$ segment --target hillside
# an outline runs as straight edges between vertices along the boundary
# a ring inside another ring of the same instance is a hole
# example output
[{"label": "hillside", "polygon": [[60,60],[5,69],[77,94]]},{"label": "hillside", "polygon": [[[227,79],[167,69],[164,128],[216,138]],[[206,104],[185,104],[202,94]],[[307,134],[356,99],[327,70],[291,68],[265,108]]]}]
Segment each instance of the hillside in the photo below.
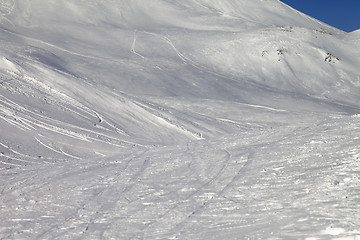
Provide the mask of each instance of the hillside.
[{"label": "hillside", "polygon": [[213,239],[310,238],[319,239],[344,238],[355,239],[360,236],[359,211],[356,207],[360,188],[359,172],[360,74],[360,32],[345,33],[297,11],[277,0],[150,0],[78,0],[7,0],[0,2],[0,233],[0,239],[177,239]]}]

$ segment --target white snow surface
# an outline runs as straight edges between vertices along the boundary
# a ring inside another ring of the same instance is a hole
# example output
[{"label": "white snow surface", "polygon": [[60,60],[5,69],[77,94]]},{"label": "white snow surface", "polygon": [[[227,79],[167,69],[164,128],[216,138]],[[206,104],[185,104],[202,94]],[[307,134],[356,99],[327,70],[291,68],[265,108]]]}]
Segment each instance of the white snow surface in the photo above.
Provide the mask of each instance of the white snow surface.
[{"label": "white snow surface", "polygon": [[0,0],[0,239],[360,239],[360,38],[359,31],[345,33],[297,11],[276,0]]}]

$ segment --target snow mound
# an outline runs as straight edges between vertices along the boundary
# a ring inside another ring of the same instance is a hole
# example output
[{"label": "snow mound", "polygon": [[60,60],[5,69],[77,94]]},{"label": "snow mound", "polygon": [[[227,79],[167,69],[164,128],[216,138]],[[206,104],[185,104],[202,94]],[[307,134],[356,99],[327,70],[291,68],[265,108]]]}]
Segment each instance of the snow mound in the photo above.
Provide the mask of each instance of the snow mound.
[{"label": "snow mound", "polygon": [[1,58],[0,59],[0,70],[10,72],[19,74],[20,72],[19,68],[12,62],[7,59],[8,58],[3,57]]}]

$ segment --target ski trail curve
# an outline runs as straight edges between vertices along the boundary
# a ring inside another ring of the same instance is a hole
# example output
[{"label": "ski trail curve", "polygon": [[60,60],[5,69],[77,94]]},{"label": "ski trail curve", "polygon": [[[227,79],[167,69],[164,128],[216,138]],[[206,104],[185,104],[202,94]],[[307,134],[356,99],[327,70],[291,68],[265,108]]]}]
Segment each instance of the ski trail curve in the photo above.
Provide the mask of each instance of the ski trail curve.
[{"label": "ski trail curve", "polygon": [[142,59],[146,58],[145,57],[137,52],[136,53],[135,47],[136,49],[137,34],[137,30],[134,30],[134,35],[133,40],[130,51],[137,56],[138,56]]}]

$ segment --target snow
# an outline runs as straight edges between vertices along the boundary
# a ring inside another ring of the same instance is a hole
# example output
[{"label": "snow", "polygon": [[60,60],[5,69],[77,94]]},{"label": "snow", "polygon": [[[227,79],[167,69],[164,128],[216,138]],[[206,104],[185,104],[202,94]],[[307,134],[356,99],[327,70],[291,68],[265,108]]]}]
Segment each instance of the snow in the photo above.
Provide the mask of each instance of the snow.
[{"label": "snow", "polygon": [[0,239],[360,239],[360,228],[358,203],[360,194],[360,69],[358,31],[346,33],[311,18],[276,0],[189,0],[177,1],[159,0],[143,1],[85,0],[77,1],[7,0],[0,3]]}]

